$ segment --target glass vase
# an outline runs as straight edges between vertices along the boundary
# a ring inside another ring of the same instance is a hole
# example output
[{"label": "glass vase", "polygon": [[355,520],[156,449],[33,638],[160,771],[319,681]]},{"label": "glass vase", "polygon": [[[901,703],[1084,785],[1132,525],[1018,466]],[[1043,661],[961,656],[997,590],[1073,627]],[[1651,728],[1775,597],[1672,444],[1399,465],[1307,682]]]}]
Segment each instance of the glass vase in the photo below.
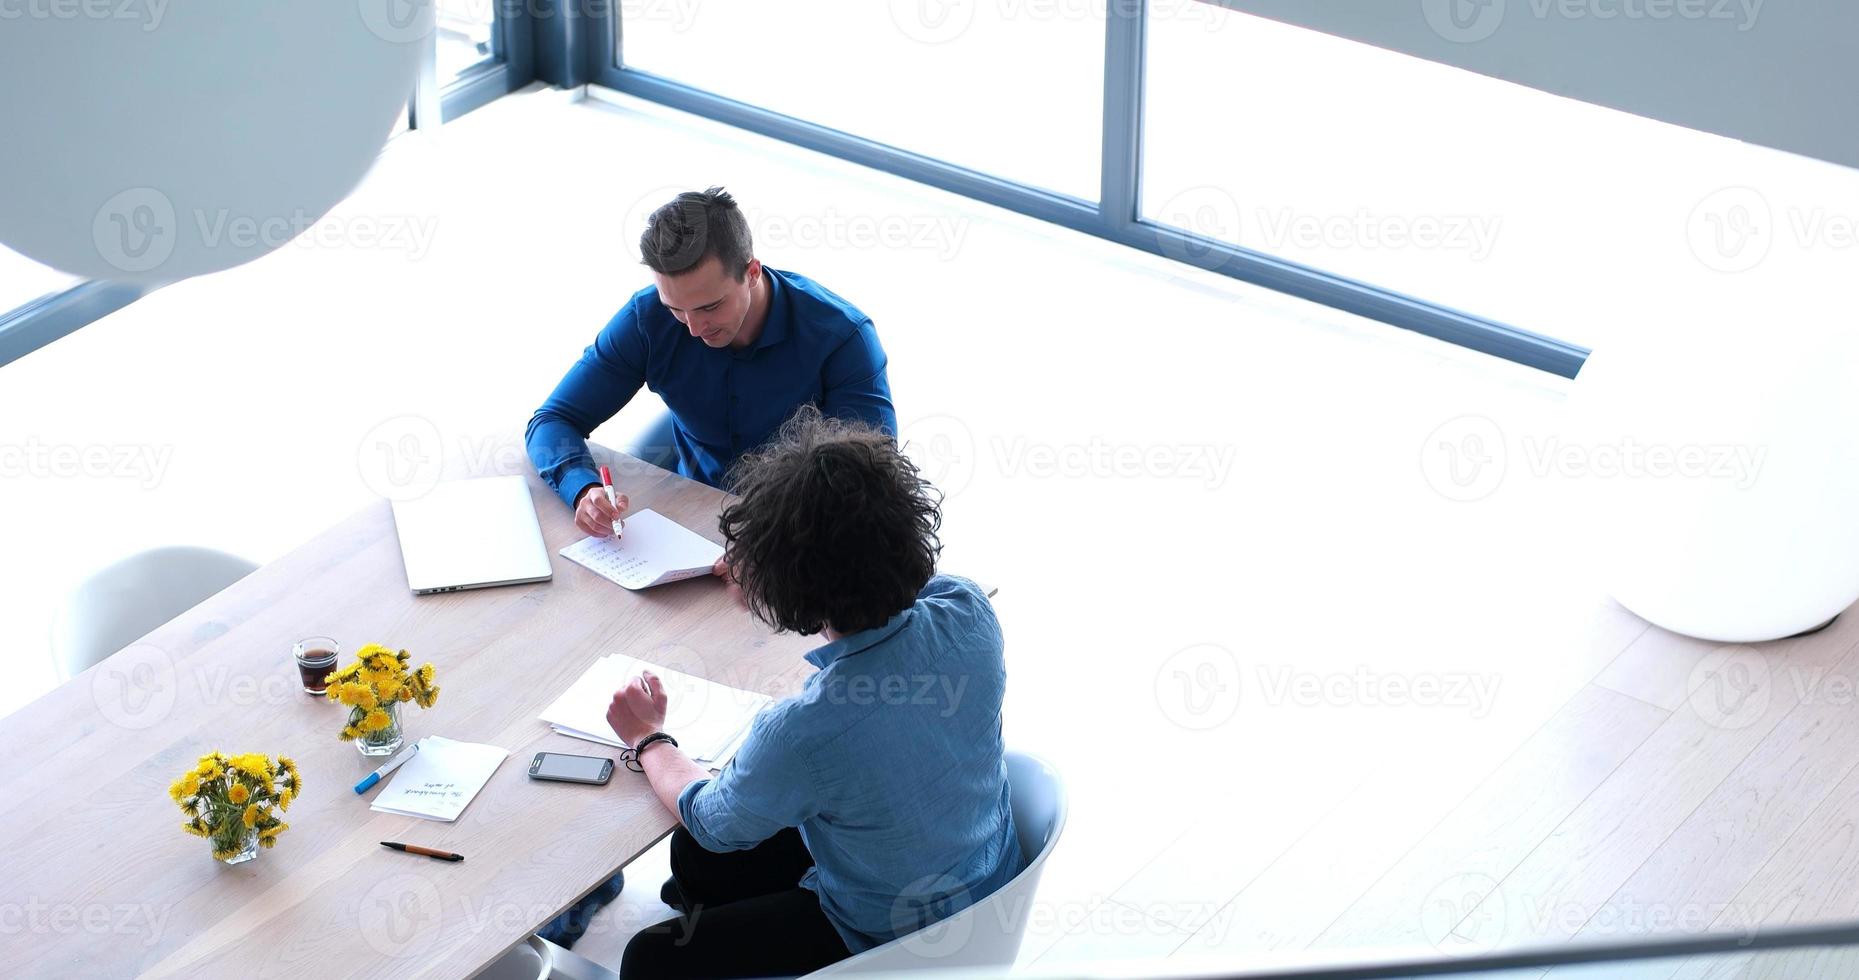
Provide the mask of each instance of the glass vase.
[{"label": "glass vase", "polygon": [[[383,709],[388,719],[387,726],[376,731],[364,733],[354,741],[360,753],[365,756],[386,756],[397,752],[405,741],[400,712],[400,702],[389,702]],[[358,716],[350,723],[359,727],[367,712],[355,708]]]},{"label": "glass vase", "polygon": [[239,850],[229,855],[216,857],[218,860],[227,865],[237,865],[253,859],[257,856],[259,849],[259,836],[256,829],[245,829],[239,842]]}]

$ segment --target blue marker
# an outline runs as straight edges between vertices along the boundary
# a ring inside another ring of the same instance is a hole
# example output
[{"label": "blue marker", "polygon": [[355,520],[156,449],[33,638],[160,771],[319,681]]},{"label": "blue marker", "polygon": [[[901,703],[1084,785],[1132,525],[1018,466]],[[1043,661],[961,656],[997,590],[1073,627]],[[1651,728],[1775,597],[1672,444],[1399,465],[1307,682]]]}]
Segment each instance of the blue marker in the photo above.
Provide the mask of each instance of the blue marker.
[{"label": "blue marker", "polygon": [[398,753],[387,762],[354,786],[354,793],[362,794],[411,758],[417,751],[420,743],[416,742]]}]

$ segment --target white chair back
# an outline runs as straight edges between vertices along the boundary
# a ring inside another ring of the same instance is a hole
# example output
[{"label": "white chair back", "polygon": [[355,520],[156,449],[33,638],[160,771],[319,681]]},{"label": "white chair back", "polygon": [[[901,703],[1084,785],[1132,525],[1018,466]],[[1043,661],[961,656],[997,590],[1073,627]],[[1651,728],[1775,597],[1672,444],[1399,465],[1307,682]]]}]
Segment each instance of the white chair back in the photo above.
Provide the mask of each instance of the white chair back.
[{"label": "white chair back", "polygon": [[857,975],[933,969],[957,969],[965,967],[1010,967],[1018,955],[1043,867],[1062,834],[1067,816],[1067,801],[1063,781],[1057,771],[1038,757],[1011,751],[1006,756],[1012,808],[1023,855],[1030,859],[1026,867],[1000,890],[954,915],[923,929],[814,972],[808,976]]},{"label": "white chair back", "polygon": [[554,946],[537,936],[531,935],[476,975],[479,980],[547,980],[552,974]]},{"label": "white chair back", "polygon": [[176,616],[249,574],[258,566],[242,558],[206,548],[169,546],[138,553],[93,574],[67,596],[52,623],[52,652],[61,682],[104,660]]}]

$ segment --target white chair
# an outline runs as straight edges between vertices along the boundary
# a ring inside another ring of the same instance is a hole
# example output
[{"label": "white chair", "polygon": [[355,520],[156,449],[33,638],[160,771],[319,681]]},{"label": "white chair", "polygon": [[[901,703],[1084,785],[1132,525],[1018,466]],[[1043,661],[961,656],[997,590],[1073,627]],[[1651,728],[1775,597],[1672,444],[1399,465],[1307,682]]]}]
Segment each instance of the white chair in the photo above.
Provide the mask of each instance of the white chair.
[{"label": "white chair", "polygon": [[552,975],[553,964],[552,952],[556,947],[537,936],[531,935],[475,976],[479,980],[545,980]]},{"label": "white chair", "polygon": [[[1035,756],[1009,751],[1006,757],[1014,818],[1023,855],[1030,858],[1026,867],[1001,890],[945,920],[807,975],[811,976],[876,974],[914,970],[1011,966],[1017,956],[1043,867],[1063,832],[1068,804],[1059,772]],[[618,980],[615,972],[547,942],[555,961],[550,980]]]},{"label": "white chair", "polygon": [[53,620],[51,649],[61,682],[98,663],[258,568],[254,563],[226,553],[199,547],[167,547],[140,552],[91,575],[68,595]]},{"label": "white chair", "polygon": [[949,918],[815,972],[808,976],[861,975],[919,970],[1011,966],[1018,954],[1043,868],[1064,830],[1068,804],[1059,772],[1035,756],[1009,751],[1006,757],[1013,813],[1023,854],[1029,858],[1027,866],[1001,889]]}]

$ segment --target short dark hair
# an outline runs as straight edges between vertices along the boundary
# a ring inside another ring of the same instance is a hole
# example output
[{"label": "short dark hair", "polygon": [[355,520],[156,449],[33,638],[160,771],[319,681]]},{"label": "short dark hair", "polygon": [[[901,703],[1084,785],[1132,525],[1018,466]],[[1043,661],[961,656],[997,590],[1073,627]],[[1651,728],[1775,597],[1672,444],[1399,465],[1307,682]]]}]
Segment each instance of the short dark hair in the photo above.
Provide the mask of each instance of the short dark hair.
[{"label": "short dark hair", "polygon": [[695,267],[711,256],[716,256],[734,279],[742,281],[752,257],[752,240],[747,220],[731,195],[721,187],[713,186],[701,192],[684,192],[652,213],[640,238],[640,247],[643,263],[655,271],[667,275],[677,275]]},{"label": "short dark hair", "polygon": [[869,425],[823,417],[817,408],[807,404],[788,420],[768,446],[743,458],[731,471],[731,485],[741,498],[723,511],[719,521],[731,564],[753,614],[777,629],[809,636],[829,626],[843,635],[877,627],[911,606],[934,572],[939,552],[940,496],[888,434]]}]

